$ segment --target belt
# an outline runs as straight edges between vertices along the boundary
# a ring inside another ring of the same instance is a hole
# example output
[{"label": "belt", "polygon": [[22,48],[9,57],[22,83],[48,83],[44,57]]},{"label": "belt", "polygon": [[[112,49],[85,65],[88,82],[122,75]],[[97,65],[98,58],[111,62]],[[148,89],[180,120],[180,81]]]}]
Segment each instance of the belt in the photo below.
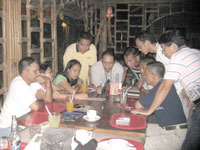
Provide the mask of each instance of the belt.
[{"label": "belt", "polygon": [[168,130],[182,129],[183,129],[187,128],[187,124],[178,124],[178,125],[164,126],[163,129]]},{"label": "belt", "polygon": [[194,101],[193,102],[194,104],[198,104],[200,102],[200,98]]}]

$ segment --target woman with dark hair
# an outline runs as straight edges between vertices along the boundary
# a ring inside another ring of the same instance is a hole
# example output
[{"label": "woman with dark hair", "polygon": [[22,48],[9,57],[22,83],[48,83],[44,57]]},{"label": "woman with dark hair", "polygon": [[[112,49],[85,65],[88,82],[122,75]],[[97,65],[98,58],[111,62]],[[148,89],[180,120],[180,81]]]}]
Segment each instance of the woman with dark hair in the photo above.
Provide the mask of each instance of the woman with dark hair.
[{"label": "woman with dark hair", "polygon": [[[44,63],[40,65],[39,72],[40,72],[42,76],[46,76],[47,77],[51,80],[53,91],[53,98],[56,100],[66,100],[70,95],[71,97],[71,94],[67,94],[67,92],[64,92],[67,90],[62,91],[64,90],[61,90],[59,86],[55,85],[53,82],[54,78],[54,74],[51,68],[47,63]],[[85,93],[77,93],[76,95],[75,93],[75,98],[78,99],[83,99],[88,97],[89,96]]]},{"label": "woman with dark hair", "polygon": [[64,71],[65,72],[57,73],[57,74],[53,82],[54,82],[54,84],[58,86],[61,89],[65,89],[67,93],[71,93],[72,94],[75,90],[75,92],[79,92],[81,85],[83,82],[79,77],[81,69],[81,65],[79,61],[75,59],[70,60],[67,64],[67,65]]}]

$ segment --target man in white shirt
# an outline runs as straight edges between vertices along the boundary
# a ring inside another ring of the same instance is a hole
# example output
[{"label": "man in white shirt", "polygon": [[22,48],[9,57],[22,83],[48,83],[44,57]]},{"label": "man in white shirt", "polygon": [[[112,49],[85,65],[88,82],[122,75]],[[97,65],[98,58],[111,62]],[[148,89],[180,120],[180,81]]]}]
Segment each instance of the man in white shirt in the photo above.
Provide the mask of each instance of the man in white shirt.
[{"label": "man in white shirt", "polygon": [[[0,122],[0,135],[3,136],[8,136],[10,133],[11,119],[12,115],[16,115],[17,119],[18,118],[32,110],[36,111],[40,109],[44,105],[44,101],[37,99],[43,99],[47,101],[51,102],[52,98],[52,93],[48,90],[52,88],[49,84],[50,80],[41,76],[40,76],[38,63],[31,57],[25,57],[18,63],[19,76],[15,77],[11,82],[2,108],[1,107]],[[48,86],[45,92],[44,93],[40,90],[40,86],[37,86],[37,89],[35,89],[37,84],[40,85],[36,82],[42,83],[43,82],[47,82],[47,86]],[[32,84],[35,84],[33,87]]]},{"label": "man in white shirt", "polygon": [[136,35],[136,45],[139,50],[140,51],[144,54],[147,55],[148,53],[152,53],[156,54],[156,60],[162,62],[164,65],[166,69],[167,64],[169,63],[169,59],[163,54],[162,49],[160,45],[156,40],[156,38],[152,35],[146,32],[142,32]]},{"label": "man in white shirt", "polygon": [[[109,80],[111,82],[122,82],[123,70],[124,72],[122,65],[119,63],[115,61],[115,55],[113,51],[104,51],[102,55],[102,60],[98,61],[97,63],[93,65],[91,69],[92,79],[92,83],[96,88],[97,86],[97,91],[100,95],[101,94],[100,90],[105,83]],[[116,81],[117,80],[119,81]]]}]

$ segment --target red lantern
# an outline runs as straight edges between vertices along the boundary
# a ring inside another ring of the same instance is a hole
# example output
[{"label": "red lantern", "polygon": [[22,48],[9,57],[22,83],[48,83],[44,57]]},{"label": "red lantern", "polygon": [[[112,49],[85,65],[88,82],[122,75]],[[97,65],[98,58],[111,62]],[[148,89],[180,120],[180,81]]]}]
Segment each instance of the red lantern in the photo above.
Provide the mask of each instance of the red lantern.
[{"label": "red lantern", "polygon": [[113,16],[113,14],[112,7],[108,7],[107,9],[107,13],[106,14],[107,18],[112,18]]}]

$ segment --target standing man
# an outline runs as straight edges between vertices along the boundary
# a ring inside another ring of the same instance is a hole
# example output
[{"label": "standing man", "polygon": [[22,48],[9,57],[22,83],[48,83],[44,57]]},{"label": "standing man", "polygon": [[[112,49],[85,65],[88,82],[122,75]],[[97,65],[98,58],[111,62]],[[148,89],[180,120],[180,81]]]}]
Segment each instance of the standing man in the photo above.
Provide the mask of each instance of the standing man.
[{"label": "standing man", "polygon": [[80,62],[82,67],[81,70],[80,75],[79,77],[84,81],[90,80],[91,82],[91,78],[89,77],[90,73],[90,67],[97,62],[97,52],[96,48],[94,44],[92,44],[92,37],[90,33],[86,32],[81,32],[79,36],[77,42],[78,43],[74,43],[68,46],[64,54],[63,59],[63,64],[64,70],[67,64],[71,59],[75,59],[79,61]]},{"label": "standing man", "polygon": [[186,43],[184,37],[177,31],[171,31],[162,35],[159,41],[163,49],[164,54],[170,59],[163,81],[157,91],[152,104],[149,109],[137,109],[131,112],[138,114],[149,115],[153,113],[163,102],[168,94],[172,86],[175,82],[179,82],[187,95],[190,101],[194,103],[195,107],[191,117],[189,121],[189,124],[185,140],[182,146],[182,149],[199,149],[200,145],[199,141],[200,141],[200,104],[200,51],[195,49],[190,48],[185,45]]},{"label": "standing man", "polygon": [[[10,132],[11,120],[12,115],[16,115],[17,118],[31,111],[32,110],[37,111],[41,108],[43,107],[44,101],[42,100],[37,100],[40,99],[46,99],[46,96],[49,103],[52,99],[51,95],[52,97],[51,91],[49,91],[51,88],[50,83],[50,79],[41,77],[39,71],[39,66],[37,62],[31,57],[26,57],[21,60],[20,61],[18,65],[19,76],[15,77],[12,81],[7,92],[3,107],[1,108],[0,121],[0,135],[3,136],[9,136]],[[37,82],[42,83],[47,82],[46,95],[42,94],[39,88],[37,88],[37,90],[35,85]],[[49,81],[44,81],[47,79]]]},{"label": "standing man", "polygon": [[166,65],[169,63],[169,59],[163,54],[162,49],[160,45],[156,40],[156,38],[152,35],[144,31],[145,32],[142,32],[137,35],[136,36],[136,45],[139,50],[140,51],[144,54],[147,55],[148,53],[152,53],[156,54],[156,60],[162,62],[164,65],[166,69]]},{"label": "standing man", "polygon": [[[160,45],[157,41],[155,37],[151,34],[149,34],[149,33],[145,31],[140,33],[136,36],[136,45],[140,51],[144,54],[152,53],[156,54],[156,61],[159,61],[163,63],[166,70],[168,63],[169,65],[169,58],[167,58],[164,54],[162,49]],[[181,91],[182,93],[182,87],[179,82],[176,82],[175,85],[177,93],[179,96],[181,100],[186,118],[188,118],[190,113],[190,109],[187,105],[187,100],[183,97]]]}]

